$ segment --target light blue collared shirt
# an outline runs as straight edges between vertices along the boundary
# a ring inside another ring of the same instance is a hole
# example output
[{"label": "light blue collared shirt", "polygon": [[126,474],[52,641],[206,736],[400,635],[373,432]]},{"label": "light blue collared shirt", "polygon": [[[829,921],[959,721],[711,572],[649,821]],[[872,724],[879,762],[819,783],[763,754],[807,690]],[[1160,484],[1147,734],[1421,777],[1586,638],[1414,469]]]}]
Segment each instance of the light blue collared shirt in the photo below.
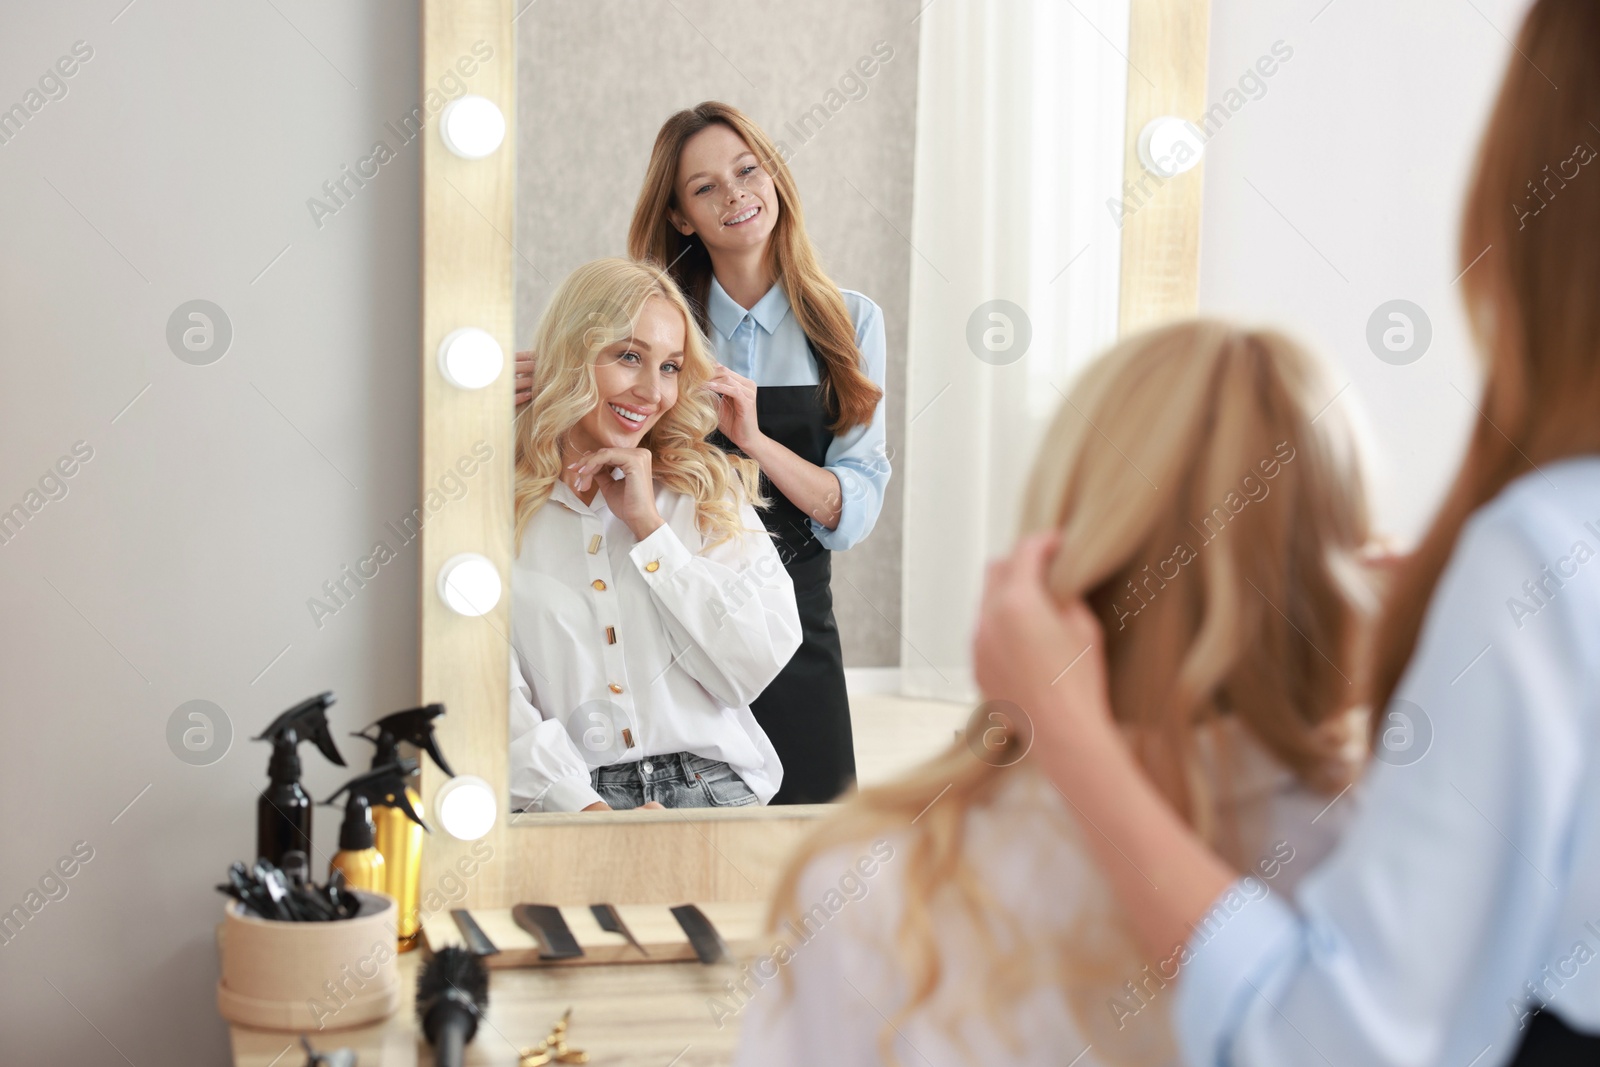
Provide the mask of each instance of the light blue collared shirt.
[{"label": "light blue collared shirt", "polygon": [[[711,337],[718,361],[760,388],[815,385],[820,381],[819,370],[781,284],[775,284],[748,312],[731,298],[713,276],[707,307]],[[874,410],[872,421],[835,436],[827,449],[823,466],[838,478],[842,494],[840,519],[831,531],[813,519],[807,521],[822,546],[836,552],[849,549],[866,537],[877,521],[891,473],[885,430],[886,391]],[[853,290],[840,290],[856,330],[855,342],[863,357],[865,374],[882,389],[886,386],[886,341],[882,311],[872,300]]]},{"label": "light blue collared shirt", "polygon": [[1600,622],[1600,457],[1555,463],[1520,477],[1467,522],[1429,605],[1413,658],[1390,705],[1379,755],[1362,784],[1361,808],[1330,859],[1307,875],[1289,902],[1241,879],[1217,904],[1189,942],[1176,996],[1175,1029],[1188,1063],[1195,1065],[1329,1064],[1333,1067],[1496,1067],[1511,1060],[1536,1009],[1545,1005],[1577,1031],[1600,1034]]}]

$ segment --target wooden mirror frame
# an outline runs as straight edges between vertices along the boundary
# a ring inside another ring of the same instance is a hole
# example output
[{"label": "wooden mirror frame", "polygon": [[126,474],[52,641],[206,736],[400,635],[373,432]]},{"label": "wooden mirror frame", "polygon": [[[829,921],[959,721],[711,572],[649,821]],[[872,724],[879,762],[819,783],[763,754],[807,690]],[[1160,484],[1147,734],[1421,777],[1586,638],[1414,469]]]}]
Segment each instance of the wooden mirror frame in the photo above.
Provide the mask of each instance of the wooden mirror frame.
[{"label": "wooden mirror frame", "polygon": [[[458,773],[481,775],[495,787],[502,814],[481,842],[458,841],[436,828],[424,848],[421,901],[425,913],[444,907],[500,908],[531,899],[558,904],[757,900],[768,897],[785,854],[831,805],[547,815],[517,826],[507,812],[509,594],[482,618],[463,617],[450,610],[435,591],[439,566],[457,553],[476,552],[495,562],[509,591],[512,519],[512,392],[516,90],[515,16],[527,0],[421,0],[421,79],[424,100],[442,75],[483,41],[493,52],[471,78],[471,91],[494,101],[506,117],[507,138],[489,158],[468,161],[447,151],[430,116],[422,137],[420,493],[427,516],[420,534],[419,699],[449,708],[437,727],[440,743]],[[1195,310],[1197,303],[1201,166],[1167,181],[1159,195],[1126,220],[1122,234],[1120,322],[1123,333]],[[1145,123],[1161,115],[1200,115],[1204,109],[1210,0],[1132,0],[1128,60],[1143,76],[1128,78],[1125,173],[1142,174],[1136,142]],[[472,391],[455,388],[439,373],[436,350],[447,333],[469,324],[491,332],[507,356],[507,368],[492,386]],[[467,483],[466,494],[427,513],[427,498],[452,471]],[[420,787],[428,811],[445,776],[425,760]]]}]

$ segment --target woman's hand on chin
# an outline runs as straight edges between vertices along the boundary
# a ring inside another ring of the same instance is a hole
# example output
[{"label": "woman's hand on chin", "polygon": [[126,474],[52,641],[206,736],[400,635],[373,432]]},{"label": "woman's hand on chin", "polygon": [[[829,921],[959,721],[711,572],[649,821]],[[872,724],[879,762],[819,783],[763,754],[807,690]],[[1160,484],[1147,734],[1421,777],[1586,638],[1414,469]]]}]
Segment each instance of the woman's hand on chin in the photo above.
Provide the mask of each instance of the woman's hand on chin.
[{"label": "woman's hand on chin", "polygon": [[[643,540],[665,523],[656,508],[652,469],[652,454],[649,449],[608,447],[596,450],[577,463],[569,465],[570,483],[575,491],[583,492],[596,481],[609,509],[627,525],[637,540]],[[621,470],[623,477],[618,479],[613,476],[613,470]]]},{"label": "woman's hand on chin", "polygon": [[1109,730],[1111,715],[1107,693],[1103,629],[1091,608],[1080,597],[1058,606],[1045,585],[1045,572],[1059,542],[1059,530],[1022,538],[1010,555],[989,563],[973,646],[974,676],[985,700],[1004,700],[1016,705],[1033,727],[1034,737],[1046,756],[1064,746],[1074,748],[1096,730]]}]

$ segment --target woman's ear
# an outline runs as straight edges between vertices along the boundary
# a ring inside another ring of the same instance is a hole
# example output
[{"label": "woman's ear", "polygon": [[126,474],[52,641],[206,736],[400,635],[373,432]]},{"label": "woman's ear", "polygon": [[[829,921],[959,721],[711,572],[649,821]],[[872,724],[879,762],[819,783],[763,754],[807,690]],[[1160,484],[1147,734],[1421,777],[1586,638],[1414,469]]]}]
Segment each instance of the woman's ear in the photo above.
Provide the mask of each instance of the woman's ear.
[{"label": "woman's ear", "polygon": [[676,208],[669,208],[667,212],[668,218],[672,225],[684,236],[691,236],[694,232],[694,228]]}]

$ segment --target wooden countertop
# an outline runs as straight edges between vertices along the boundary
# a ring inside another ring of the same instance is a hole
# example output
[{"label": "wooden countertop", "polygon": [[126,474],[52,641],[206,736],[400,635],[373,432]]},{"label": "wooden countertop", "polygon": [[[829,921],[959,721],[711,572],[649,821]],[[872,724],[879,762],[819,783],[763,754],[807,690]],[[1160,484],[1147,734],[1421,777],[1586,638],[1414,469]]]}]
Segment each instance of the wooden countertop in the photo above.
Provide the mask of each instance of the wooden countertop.
[{"label": "wooden countertop", "polygon": [[[590,1067],[709,1067],[731,1063],[737,1039],[737,1018],[725,1018],[720,1030],[710,1010],[713,997],[732,1008],[723,984],[740,976],[739,966],[729,963],[707,966],[695,962],[606,964],[491,970],[488,1015],[465,1055],[465,1064],[517,1066],[520,1050],[537,1045],[569,1006],[573,1009],[568,1035],[569,1046],[590,1052]],[[361,1027],[309,1033],[312,1046],[320,1052],[346,1046],[358,1052],[357,1067],[424,1067],[435,1062],[417,1026],[412,1006],[416,978],[425,952],[406,953],[398,961],[405,998],[400,1010],[384,1021]],[[302,1067],[306,1057],[295,1034],[234,1026],[230,1027],[235,1067]]]}]

